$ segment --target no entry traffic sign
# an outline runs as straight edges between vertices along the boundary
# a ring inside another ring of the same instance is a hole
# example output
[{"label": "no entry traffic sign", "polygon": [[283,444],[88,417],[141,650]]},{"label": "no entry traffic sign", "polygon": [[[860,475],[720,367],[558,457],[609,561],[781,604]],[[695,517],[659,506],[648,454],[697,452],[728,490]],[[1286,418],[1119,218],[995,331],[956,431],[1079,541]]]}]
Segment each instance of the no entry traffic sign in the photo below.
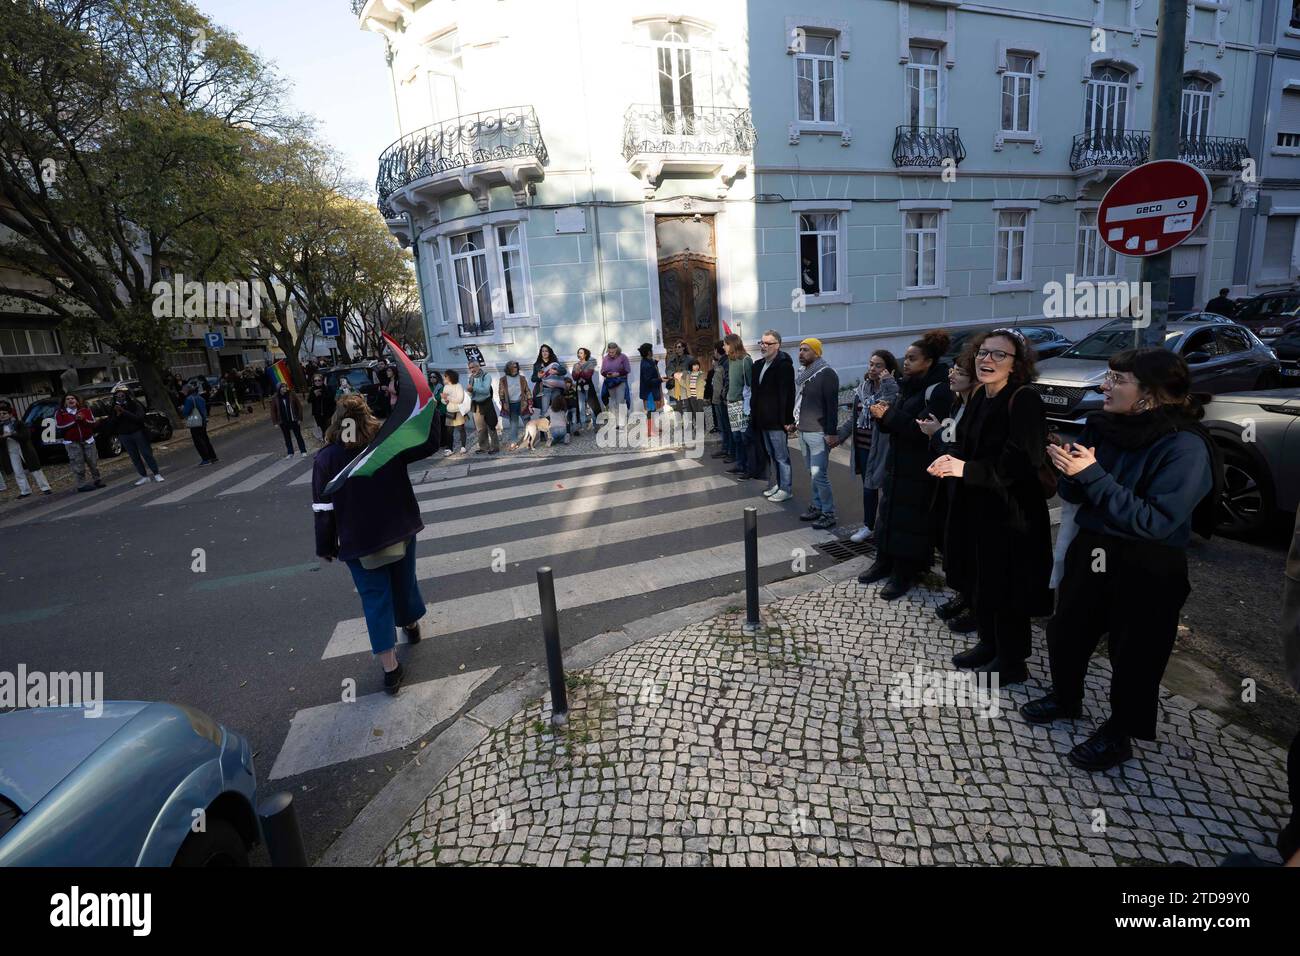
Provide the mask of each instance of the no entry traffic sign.
[{"label": "no entry traffic sign", "polygon": [[1121,176],[1106,193],[1098,210],[1097,227],[1103,241],[1113,250],[1121,255],[1144,257],[1166,252],[1183,242],[1197,229],[1209,209],[1211,192],[1208,180],[1199,168],[1179,160],[1157,160],[1140,165]]}]

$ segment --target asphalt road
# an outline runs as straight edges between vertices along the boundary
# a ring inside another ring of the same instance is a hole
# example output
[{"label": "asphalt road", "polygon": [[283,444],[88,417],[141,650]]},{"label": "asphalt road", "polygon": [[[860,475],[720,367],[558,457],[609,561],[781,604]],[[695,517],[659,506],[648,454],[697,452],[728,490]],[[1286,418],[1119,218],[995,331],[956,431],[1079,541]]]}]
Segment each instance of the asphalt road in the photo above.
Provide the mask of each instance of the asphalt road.
[{"label": "asphalt road", "polygon": [[[1,666],[47,671],[102,671],[108,699],[170,700],[195,705],[252,740],[262,794],[289,788],[295,795],[310,857],[316,858],[405,762],[456,714],[544,659],[539,622],[529,604],[540,564],[553,566],[560,595],[562,641],[567,645],[648,615],[742,588],[741,516],[744,505],[761,503],[762,583],[794,575],[790,553],[817,533],[796,519],[809,500],[807,471],[795,455],[795,499],[782,507],[765,505],[761,482],[734,483],[718,460],[645,452],[603,458],[440,458],[411,467],[427,528],[417,547],[422,592],[430,608],[422,644],[398,651],[408,667],[407,686],[396,700],[381,693],[381,674],[357,625],[362,610],[346,568],[315,561],[307,460],[285,461],[278,431],[261,423],[218,439],[219,466],[198,468],[194,451],[180,442],[161,460],[167,483],[132,488],[133,473],[100,492],[55,496],[34,510],[0,518]],[[831,471],[844,525],[860,517],[860,486],[842,464]],[[827,566],[830,559],[806,548],[808,571]],[[353,682],[355,703],[343,699]]]}]

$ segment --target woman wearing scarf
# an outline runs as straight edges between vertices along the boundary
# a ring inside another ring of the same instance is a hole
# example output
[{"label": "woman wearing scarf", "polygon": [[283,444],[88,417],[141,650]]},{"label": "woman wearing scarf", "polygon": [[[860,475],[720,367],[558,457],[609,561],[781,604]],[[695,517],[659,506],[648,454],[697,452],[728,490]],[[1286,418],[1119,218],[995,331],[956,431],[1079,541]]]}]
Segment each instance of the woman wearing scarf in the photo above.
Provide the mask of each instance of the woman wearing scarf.
[{"label": "woman wearing scarf", "polygon": [[1077,533],[1068,548],[1057,610],[1046,629],[1053,683],[1052,693],[1021,706],[1021,715],[1034,724],[1081,717],[1087,665],[1103,633],[1112,668],[1109,719],[1067,755],[1075,766],[1098,773],[1132,758],[1131,738],[1154,740],[1160,682],[1174,644],[1181,608],[1189,593],[1186,552],[1193,530],[1209,537],[1218,496],[1215,476],[1222,472],[1213,441],[1199,422],[1204,410],[1190,395],[1190,374],[1185,360],[1162,347],[1125,350],[1112,356],[1103,386],[1103,411],[1091,414],[1077,442],[1045,449],[1060,476],[1058,491],[1063,500],[1077,503]]},{"label": "woman wearing scarf", "polygon": [[627,387],[627,382],[630,375],[630,362],[617,343],[612,341],[607,343],[606,354],[602,359],[600,372],[602,377],[602,382],[600,399],[614,420],[615,428],[622,429],[626,422],[626,412],[631,410],[630,392]]},{"label": "woman wearing scarf", "polygon": [[531,416],[532,400],[528,382],[522,375],[518,361],[510,360],[507,364],[498,386],[500,408],[506,413],[508,426],[507,439],[507,451],[517,450],[523,418]]},{"label": "woman wearing scarf", "polygon": [[[941,422],[932,417],[920,423],[921,430],[930,437],[931,449],[936,458],[945,454],[960,456],[959,427],[974,392],[979,384],[975,372],[974,344],[972,339],[963,349],[948,372],[948,384],[954,397],[949,420]],[[936,613],[955,633],[967,633],[977,628],[969,595],[959,591],[954,597],[937,608]],[[936,513],[944,516],[942,526],[949,530],[947,519],[957,487],[956,483],[942,483],[935,500]],[[954,544],[944,540],[945,571],[951,576],[947,558]],[[950,587],[954,586],[950,576],[948,582]]]},{"label": "woman wearing scarf", "polygon": [[978,644],[952,658],[955,666],[997,675],[1000,685],[1020,683],[1028,677],[1027,661],[1032,651],[1031,617],[1051,614],[1051,528],[1041,471],[1046,462],[1047,429],[1045,411],[1037,391],[1027,386],[1036,378],[1034,351],[1015,329],[997,329],[971,337],[978,386],[964,411],[957,435],[958,452],[939,455],[928,470],[931,475],[956,480],[947,526],[945,562],[949,586],[969,597],[977,622]]},{"label": "woman wearing scarf", "polygon": [[732,333],[724,337],[723,342],[728,362],[727,413],[732,435],[732,453],[735,458],[735,466],[727,471],[742,479],[750,474],[748,467],[748,440],[749,428],[748,393],[751,387],[753,363],[745,348],[739,335]]},{"label": "woman wearing scarf", "polygon": [[654,437],[653,415],[663,409],[663,400],[662,377],[659,371],[657,362],[653,357],[653,346],[649,343],[644,343],[637,349],[641,357],[639,372],[639,396],[643,403],[646,414],[646,438]]},{"label": "woman wearing scarf", "polygon": [[835,438],[829,442],[833,448],[847,440],[851,430],[854,437],[853,473],[863,475],[863,491],[864,523],[862,528],[851,536],[852,542],[861,543],[870,539],[877,520],[880,487],[883,480],[889,436],[881,432],[878,423],[869,412],[871,406],[878,403],[888,404],[894,401],[900,389],[895,378],[898,368],[897,359],[890,351],[880,350],[871,354],[865,375],[855,390],[853,417],[841,426]]},{"label": "woman wearing scarf", "polygon": [[589,349],[580,348],[576,351],[578,360],[572,367],[571,374],[578,392],[578,404],[577,429],[580,433],[586,422],[588,411],[590,414],[592,428],[596,427],[598,417],[602,410],[601,403],[594,386],[594,376],[597,370],[597,363],[592,357]]},{"label": "woman wearing scarf", "polygon": [[936,330],[926,333],[908,347],[903,360],[903,373],[898,399],[887,405],[879,402],[868,407],[870,413],[890,439],[876,537],[878,559],[858,580],[865,585],[888,578],[880,597],[891,601],[907,593],[931,564],[935,532],[930,510],[936,481],[926,471],[933,458],[928,439],[917,424],[931,414],[941,421],[948,417],[951,395],[946,382],[947,371],[941,360],[951,339],[946,331]]}]

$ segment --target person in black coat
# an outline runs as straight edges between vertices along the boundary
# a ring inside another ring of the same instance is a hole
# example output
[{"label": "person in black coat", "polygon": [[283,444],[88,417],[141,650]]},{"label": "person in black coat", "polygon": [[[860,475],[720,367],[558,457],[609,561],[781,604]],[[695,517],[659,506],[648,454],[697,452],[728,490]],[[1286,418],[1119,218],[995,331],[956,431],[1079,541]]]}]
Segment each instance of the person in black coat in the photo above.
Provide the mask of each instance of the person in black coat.
[{"label": "person in black coat", "polygon": [[1050,520],[1040,471],[1046,463],[1047,426],[1044,407],[1036,390],[1028,386],[1036,377],[1034,351],[1023,335],[1012,328],[977,334],[972,341],[978,384],[959,422],[956,451],[938,456],[929,468],[930,475],[956,481],[948,516],[945,562],[949,586],[966,596],[974,609],[979,643],[952,658],[956,666],[999,675],[1000,684],[1022,683],[1028,676],[1026,662],[1031,652],[1031,618],[1052,613],[1051,571],[1053,564]]},{"label": "person in black coat", "polygon": [[880,596],[889,601],[907,593],[931,564],[937,531],[931,513],[936,480],[926,470],[935,456],[918,422],[932,415],[941,421],[948,417],[952,396],[947,381],[947,366],[941,362],[951,339],[946,331],[936,330],[926,333],[908,348],[903,359],[903,375],[897,400],[890,405],[874,404],[868,409],[890,439],[877,532],[877,560],[859,579],[859,583],[868,584],[888,578]]},{"label": "person in black coat", "polygon": [[751,421],[772,465],[772,480],[764,495],[779,502],[792,498],[792,474],[787,431],[794,423],[795,372],[792,359],[781,347],[781,336],[772,329],[762,333],[759,344],[763,357],[754,367],[751,403]]},{"label": "person in black coat", "polygon": [[312,384],[308,393],[312,416],[319,430],[322,440],[332,418],[336,407],[336,400],[332,390],[326,387],[324,376],[318,372],[312,377]]},{"label": "person in black coat", "polygon": [[654,416],[663,409],[663,378],[659,371],[657,362],[653,357],[653,346],[649,343],[644,343],[637,349],[641,357],[639,373],[639,396],[645,406],[646,416],[646,438],[654,437],[653,423]]},{"label": "person in black coat", "polygon": [[122,449],[127,452],[139,476],[136,485],[142,485],[152,481],[163,482],[158,464],[152,452],[147,425],[146,409],[130,395],[128,386],[123,382],[114,387],[107,415],[108,420],[103,430],[107,435],[116,436]]}]

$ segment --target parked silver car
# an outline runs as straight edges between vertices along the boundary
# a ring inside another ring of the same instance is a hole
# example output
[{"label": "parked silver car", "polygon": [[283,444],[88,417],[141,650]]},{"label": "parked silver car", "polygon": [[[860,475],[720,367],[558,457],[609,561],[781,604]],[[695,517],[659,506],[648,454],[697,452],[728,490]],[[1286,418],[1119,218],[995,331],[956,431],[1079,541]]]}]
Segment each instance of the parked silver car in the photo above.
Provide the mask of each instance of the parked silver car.
[{"label": "parked silver car", "polygon": [[1300,502],[1300,387],[1217,395],[1205,408],[1204,423],[1224,453],[1224,489],[1220,508],[1219,533],[1235,535],[1251,534],[1264,528],[1280,514],[1288,525]]},{"label": "parked silver car", "polygon": [[[1197,319],[1169,322],[1164,346],[1183,356],[1190,366],[1194,391],[1215,394],[1237,391],[1274,388],[1281,384],[1280,364],[1276,355],[1246,328],[1203,312]],[[1048,419],[1056,427],[1066,432],[1080,430],[1088,414],[1101,409],[1103,400],[1099,389],[1112,355],[1134,345],[1134,331],[1131,319],[1118,319],[1099,328],[1057,357],[1038,363],[1039,378],[1034,384],[1046,406]]]}]

